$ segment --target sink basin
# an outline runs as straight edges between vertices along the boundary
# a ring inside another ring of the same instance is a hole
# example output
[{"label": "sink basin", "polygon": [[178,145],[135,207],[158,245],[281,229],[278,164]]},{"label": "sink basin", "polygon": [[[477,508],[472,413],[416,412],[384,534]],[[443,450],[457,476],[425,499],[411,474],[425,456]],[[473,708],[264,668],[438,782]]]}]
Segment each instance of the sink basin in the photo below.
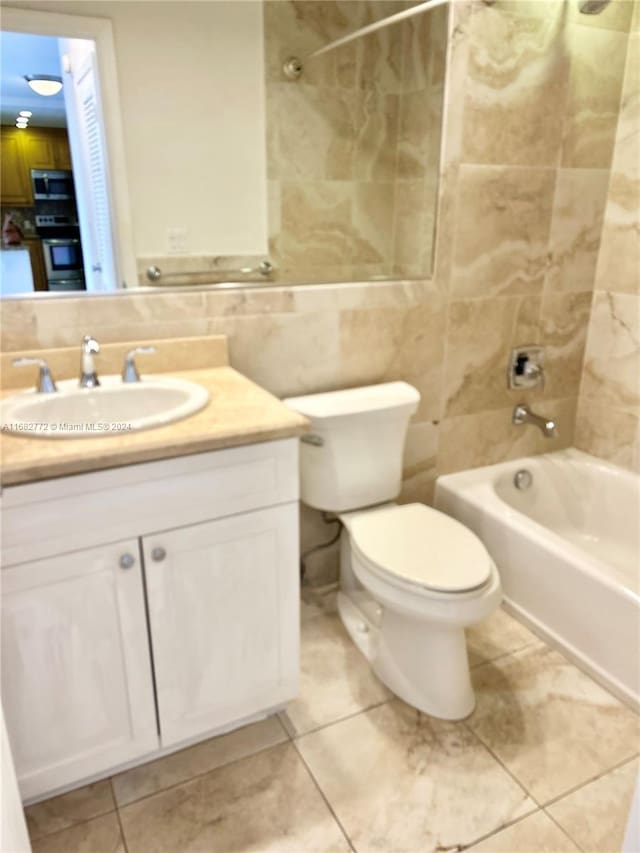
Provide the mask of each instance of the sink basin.
[{"label": "sink basin", "polygon": [[0,404],[3,433],[39,438],[64,438],[101,437],[162,426],[190,416],[205,406],[209,400],[209,392],[203,387],[190,381],[160,376],[149,376],[136,383],[123,383],[120,376],[100,377],[101,386],[91,389],[79,389],[77,380],[66,380],[58,383],[58,392],[44,395],[32,389],[6,398]]}]

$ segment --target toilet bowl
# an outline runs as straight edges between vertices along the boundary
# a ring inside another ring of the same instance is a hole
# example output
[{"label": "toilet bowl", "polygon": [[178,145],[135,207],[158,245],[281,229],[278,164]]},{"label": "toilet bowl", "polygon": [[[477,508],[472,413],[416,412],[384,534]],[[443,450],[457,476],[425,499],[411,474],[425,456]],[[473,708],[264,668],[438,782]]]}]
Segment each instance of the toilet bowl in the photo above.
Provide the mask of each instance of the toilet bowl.
[{"label": "toilet bowl", "polygon": [[341,618],[350,636],[363,653],[380,679],[400,698],[429,715],[450,720],[462,719],[473,711],[475,703],[470,677],[464,629],[485,619],[501,602],[501,588],[498,573],[483,544],[463,525],[440,512],[419,503],[400,506],[395,505],[340,515],[344,528],[341,546],[341,579],[338,606]]},{"label": "toilet bowl", "polygon": [[346,629],[382,681],[400,698],[427,714],[449,720],[463,719],[473,711],[475,700],[471,685],[464,629],[485,619],[501,602],[501,587],[498,573],[483,543],[461,523],[423,504],[393,504],[401,490],[403,449],[410,416],[416,411],[420,396],[416,389],[401,381],[372,386],[293,398],[283,401],[291,408],[305,415],[311,422],[311,434],[302,437],[300,446],[301,500],[311,507],[336,514],[343,524],[340,564],[339,612]]}]

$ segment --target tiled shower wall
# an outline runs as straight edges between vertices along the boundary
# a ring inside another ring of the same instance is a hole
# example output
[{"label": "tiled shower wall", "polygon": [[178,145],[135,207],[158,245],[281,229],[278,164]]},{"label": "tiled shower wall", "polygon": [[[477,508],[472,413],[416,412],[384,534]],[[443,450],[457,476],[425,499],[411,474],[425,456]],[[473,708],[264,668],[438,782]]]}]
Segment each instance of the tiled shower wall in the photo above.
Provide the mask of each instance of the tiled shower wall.
[{"label": "tiled shower wall", "polygon": [[[377,277],[422,278],[431,276],[447,40],[446,7],[442,7],[375,32],[318,57],[305,59],[315,50],[363,26],[401,10],[408,4],[394,0],[266,0],[264,7],[268,149],[270,252],[279,280],[346,281]],[[296,81],[287,80],[282,67],[291,54],[304,58],[303,75]]]},{"label": "tiled shower wall", "polygon": [[[572,445],[574,420],[618,113],[632,4],[615,0],[599,17],[579,16],[576,1],[542,0],[486,3],[475,0],[453,4],[445,101],[444,158],[434,279],[427,282],[305,286],[250,293],[157,293],[2,303],[3,347],[12,350],[77,343],[88,331],[105,341],[223,332],[229,335],[232,365],[278,395],[295,394],[400,378],[415,384],[423,400],[409,432],[406,454],[404,498],[430,500],[436,474]],[[506,366],[512,345],[542,343],[547,349],[547,380],[544,390],[522,395],[506,390]],[[534,428],[511,426],[511,407],[522,399],[559,423],[560,439],[546,441]],[[303,513],[303,539],[306,545],[328,535],[316,515]],[[310,561],[310,581],[317,583],[331,579],[336,559]]]},{"label": "tiled shower wall", "polygon": [[575,443],[577,447],[636,471],[640,471],[640,200],[640,6],[636,6],[633,30],[630,36],[621,105],[601,243],[580,393]]}]

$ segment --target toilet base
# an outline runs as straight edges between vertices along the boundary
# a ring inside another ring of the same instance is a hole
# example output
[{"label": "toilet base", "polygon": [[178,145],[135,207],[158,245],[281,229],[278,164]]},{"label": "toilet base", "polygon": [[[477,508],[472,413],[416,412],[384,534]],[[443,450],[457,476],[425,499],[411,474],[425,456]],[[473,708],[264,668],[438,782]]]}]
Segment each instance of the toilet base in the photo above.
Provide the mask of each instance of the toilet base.
[{"label": "toilet base", "polygon": [[475,697],[471,686],[464,628],[451,629],[426,624],[424,620],[413,619],[406,614],[397,614],[387,609],[382,609],[364,589],[357,590],[351,589],[348,594],[342,590],[338,595],[338,610],[342,621],[352,640],[369,662],[377,676],[391,691],[408,704],[431,716],[447,720],[460,720],[470,715],[475,708]]}]

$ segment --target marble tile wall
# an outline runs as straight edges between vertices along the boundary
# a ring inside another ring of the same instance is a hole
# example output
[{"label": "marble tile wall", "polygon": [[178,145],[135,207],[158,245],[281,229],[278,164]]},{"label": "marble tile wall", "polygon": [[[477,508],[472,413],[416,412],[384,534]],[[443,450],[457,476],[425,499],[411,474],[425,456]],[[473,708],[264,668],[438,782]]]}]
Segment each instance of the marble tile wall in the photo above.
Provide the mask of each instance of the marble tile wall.
[{"label": "marble tile wall", "polygon": [[[453,4],[447,62],[443,167],[439,187],[438,235],[433,279],[313,285],[232,292],[198,290],[138,292],[113,296],[4,301],[1,307],[4,350],[74,345],[88,332],[103,341],[227,334],[232,365],[280,397],[397,379],[413,382],[423,396],[407,437],[403,499],[431,501],[436,475],[574,444],[573,432],[609,176],[609,160],[615,139],[610,130],[621,92],[631,7],[625,0],[614,0],[601,15],[590,18],[576,13],[575,2],[497,0],[491,7],[480,0],[461,0]],[[590,343],[588,369],[591,383],[607,381],[615,407],[616,430],[630,448],[638,421],[623,376],[630,376],[629,338],[633,278],[619,257],[633,241],[633,188],[626,173],[617,169],[617,152],[624,140],[618,135],[616,166],[610,190],[593,316],[594,328],[605,329],[608,316],[618,318],[599,349]],[[506,389],[507,359],[513,345],[544,344],[547,356],[545,389],[523,395]],[[512,407],[523,400],[559,423],[560,437],[549,442],[534,428],[511,425]],[[308,561],[309,582],[320,585],[336,577],[336,550],[317,554]],[[303,512],[303,548],[330,539],[333,533],[314,512]],[[612,58],[602,76],[589,59],[595,43]],[[417,230],[401,229],[407,246],[432,226],[407,219]],[[637,101],[626,96],[623,113],[632,128]],[[319,98],[322,93],[320,65],[309,72]],[[326,154],[324,168],[340,170],[340,157]],[[411,170],[416,147],[405,145],[407,170]],[[407,177],[406,205],[410,210],[413,177]],[[296,226],[302,233],[312,225],[300,214]],[[607,442],[593,419],[594,442]],[[613,296],[600,282],[619,281]],[[582,401],[595,406],[585,381]],[[334,234],[336,258],[339,262],[341,234]],[[384,81],[393,75],[384,63],[380,72]],[[306,183],[293,181],[297,192],[307,192]],[[615,342],[614,361],[605,360],[612,350],[606,340]],[[321,73],[340,74],[341,65]],[[336,10],[359,5],[335,3]]]},{"label": "marble tile wall", "polygon": [[343,281],[377,278],[423,278],[431,275],[440,148],[446,44],[446,12],[445,7],[384,29],[321,56],[306,60],[301,78],[293,83],[283,73],[283,64],[292,54],[303,58],[332,40],[411,5],[401,0],[266,0],[264,7],[269,195],[270,256],[275,265],[277,278],[283,281]]},{"label": "marble tile wall", "polygon": [[[573,430],[596,272],[633,4],[615,0],[599,16],[580,15],[575,2],[498,2],[457,2],[452,9],[445,104],[445,143],[435,280],[447,291],[447,325],[436,455],[422,480],[423,495],[432,475],[557,449],[574,441]],[[546,347],[545,388],[522,394],[507,389],[505,373],[511,347],[531,343]],[[510,424],[513,404],[522,400],[559,423],[560,438],[549,442],[531,427],[523,430]]]},{"label": "marble tile wall", "polygon": [[640,5],[636,5],[633,25],[629,40],[621,105],[615,138],[614,156],[609,185],[580,392],[575,441],[579,448],[636,471],[640,471],[640,26]]}]

